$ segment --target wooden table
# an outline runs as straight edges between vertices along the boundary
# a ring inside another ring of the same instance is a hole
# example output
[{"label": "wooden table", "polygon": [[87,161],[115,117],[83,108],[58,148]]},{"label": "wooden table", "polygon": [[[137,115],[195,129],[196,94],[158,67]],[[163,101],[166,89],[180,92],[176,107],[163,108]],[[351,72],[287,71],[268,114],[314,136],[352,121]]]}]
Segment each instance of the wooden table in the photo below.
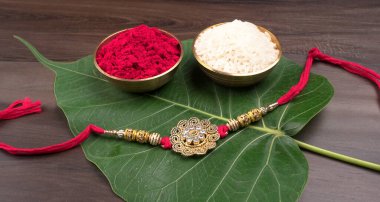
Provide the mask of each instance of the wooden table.
[{"label": "wooden table", "polygon": [[[21,147],[34,147],[47,145],[63,141],[72,137],[69,131],[65,117],[56,104],[53,92],[54,73],[39,64],[24,46],[12,38],[13,33],[19,35],[28,40],[50,59],[71,61],[92,53],[99,41],[107,35],[123,28],[135,26],[142,23],[163,28],[174,33],[181,39],[193,38],[202,29],[212,24],[239,19],[250,21],[268,28],[278,36],[282,44],[285,56],[303,65],[308,48],[316,46],[326,53],[371,67],[379,73],[380,51],[380,2],[375,0],[371,1],[286,1],[281,2],[269,1],[202,1],[168,2],[164,1],[136,2],[88,0],[43,1],[39,0],[0,0],[0,108],[4,108],[14,100],[27,96],[41,100],[44,104],[44,113],[15,120],[0,122],[1,141]],[[296,138],[314,145],[369,161],[380,163],[380,94],[373,84],[329,65],[318,63],[312,71],[326,76],[335,87],[335,95],[328,107],[315,118]],[[15,157],[0,151],[0,201],[121,201],[112,191],[105,177],[89,162],[84,158],[81,147],[60,154],[30,157]],[[346,164],[304,151],[310,165],[309,180],[300,201],[378,201],[380,197],[380,174],[375,172]]]}]

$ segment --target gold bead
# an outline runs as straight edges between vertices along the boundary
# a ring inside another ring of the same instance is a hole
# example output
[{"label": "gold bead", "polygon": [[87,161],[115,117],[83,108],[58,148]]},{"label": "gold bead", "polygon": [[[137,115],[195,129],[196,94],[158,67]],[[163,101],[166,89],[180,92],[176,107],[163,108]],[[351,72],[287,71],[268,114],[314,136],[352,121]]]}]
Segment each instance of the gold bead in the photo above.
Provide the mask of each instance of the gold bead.
[{"label": "gold bead", "polygon": [[140,143],[146,143],[148,141],[149,137],[149,133],[147,133],[147,132],[143,130],[139,130],[138,132],[137,130],[136,137],[136,141]]},{"label": "gold bead", "polygon": [[122,139],[123,137],[124,139],[125,133],[125,131],[123,130],[118,130],[117,132],[116,130],[115,137]]},{"label": "gold bead", "polygon": [[256,116],[255,115],[256,121],[257,121],[261,119],[262,117],[262,111],[261,110],[257,110],[259,111],[255,114]]},{"label": "gold bead", "polygon": [[134,141],[135,140],[133,134],[133,130],[131,129],[127,129],[129,128],[125,129],[125,132],[124,139],[128,141]]},{"label": "gold bead", "polygon": [[105,132],[104,133],[110,136],[115,136],[115,135],[117,132],[117,130],[105,130]]},{"label": "gold bead", "polygon": [[250,110],[248,113],[251,120],[253,122],[260,120],[262,117],[262,111],[259,109],[255,108],[255,109]]},{"label": "gold bead", "polygon": [[249,118],[251,121],[252,122],[256,121],[255,120],[255,117],[253,112],[252,111],[248,111],[250,112],[247,112],[247,114]]},{"label": "gold bead", "polygon": [[132,133],[132,139],[133,141],[137,141],[137,136],[138,130],[136,130],[134,129]]},{"label": "gold bead", "polygon": [[237,120],[233,119],[229,119],[227,124],[226,124],[229,130],[231,131],[235,131],[239,129],[239,122]]},{"label": "gold bead", "polygon": [[239,116],[238,115],[237,119],[239,123],[240,127],[244,127],[248,126],[251,122],[250,118],[249,118],[248,114],[243,114]]},{"label": "gold bead", "polygon": [[159,144],[161,141],[161,139],[160,134],[156,133],[152,133],[151,135],[150,133],[149,139],[149,143],[154,146]]},{"label": "gold bead", "polygon": [[145,132],[144,135],[143,140],[144,138],[144,143],[148,143],[149,141],[150,133],[146,131],[143,132]]}]

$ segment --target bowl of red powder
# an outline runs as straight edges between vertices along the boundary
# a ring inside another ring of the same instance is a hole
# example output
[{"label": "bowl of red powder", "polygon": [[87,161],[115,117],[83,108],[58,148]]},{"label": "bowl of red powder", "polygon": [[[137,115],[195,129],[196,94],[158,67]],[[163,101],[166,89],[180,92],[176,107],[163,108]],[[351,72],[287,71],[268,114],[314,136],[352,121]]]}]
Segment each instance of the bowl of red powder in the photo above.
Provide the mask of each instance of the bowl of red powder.
[{"label": "bowl of red powder", "polygon": [[97,69],[110,81],[120,87],[129,92],[146,92],[154,90],[166,84],[174,75],[183,57],[183,50],[181,42],[172,34],[161,29],[144,25],[141,25],[136,27],[123,30],[110,35],[103,40],[98,47],[95,52],[94,62]]}]

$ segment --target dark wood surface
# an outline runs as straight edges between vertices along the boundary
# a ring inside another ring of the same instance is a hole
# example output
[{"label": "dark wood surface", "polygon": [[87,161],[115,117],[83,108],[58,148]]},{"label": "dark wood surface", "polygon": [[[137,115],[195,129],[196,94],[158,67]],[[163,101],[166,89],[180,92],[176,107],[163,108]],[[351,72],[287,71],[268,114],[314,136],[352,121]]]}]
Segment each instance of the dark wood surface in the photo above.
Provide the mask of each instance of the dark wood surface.
[{"label": "dark wood surface", "polygon": [[[309,48],[316,46],[326,53],[331,55],[360,63],[380,72],[380,2],[375,0],[371,1],[234,1],[185,1],[181,2],[153,1],[126,1],[70,0],[36,1],[0,0],[0,109],[17,99],[27,96],[41,100],[44,104],[44,113],[11,121],[0,121],[0,140],[21,147],[34,147],[47,145],[63,141],[72,137],[69,131],[65,117],[56,105],[53,89],[54,74],[40,65],[22,44],[13,39],[12,35],[17,34],[28,40],[50,59],[70,61],[92,53],[98,42],[107,35],[118,30],[144,23],[153,26],[158,26],[174,33],[181,39],[193,38],[202,29],[212,24],[239,19],[250,21],[268,28],[278,36],[282,44],[285,56],[302,64]],[[318,63],[312,71],[327,77],[335,87],[335,96],[331,102],[296,138],[314,145],[369,161],[380,163],[380,93],[371,83],[329,65]],[[121,201],[112,191],[106,179],[96,167],[85,159],[80,146],[72,150],[60,154],[32,157],[15,157],[0,151],[0,201]],[[380,201],[380,173],[349,165],[305,151],[310,167],[308,182],[300,201]]]}]

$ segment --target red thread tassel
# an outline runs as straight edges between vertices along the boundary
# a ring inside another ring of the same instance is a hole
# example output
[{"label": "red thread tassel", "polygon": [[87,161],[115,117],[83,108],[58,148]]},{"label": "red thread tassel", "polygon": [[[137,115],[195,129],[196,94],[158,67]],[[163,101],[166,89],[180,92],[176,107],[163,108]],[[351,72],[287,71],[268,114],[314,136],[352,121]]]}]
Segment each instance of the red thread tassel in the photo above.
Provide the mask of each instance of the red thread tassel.
[{"label": "red thread tassel", "polygon": [[39,101],[33,102],[30,100],[31,99],[27,97],[23,100],[17,100],[10,105],[5,109],[1,111],[0,112],[0,119],[6,120],[7,119],[13,119],[26,115],[35,113],[39,113],[42,111],[41,106],[41,102]]},{"label": "red thread tassel", "polygon": [[[104,133],[104,129],[90,124],[87,128],[75,137],[65,142],[57,144],[44,147],[36,148],[19,148],[0,142],[0,149],[1,149],[11,154],[16,155],[34,155],[55,153],[65,151],[70,149],[80,144],[84,141],[93,133],[102,134]],[[0,119],[14,119],[26,115],[34,113],[38,113],[42,111],[41,108],[41,101],[32,102],[28,97],[23,100],[18,100],[13,103],[8,107],[0,112]]]}]

